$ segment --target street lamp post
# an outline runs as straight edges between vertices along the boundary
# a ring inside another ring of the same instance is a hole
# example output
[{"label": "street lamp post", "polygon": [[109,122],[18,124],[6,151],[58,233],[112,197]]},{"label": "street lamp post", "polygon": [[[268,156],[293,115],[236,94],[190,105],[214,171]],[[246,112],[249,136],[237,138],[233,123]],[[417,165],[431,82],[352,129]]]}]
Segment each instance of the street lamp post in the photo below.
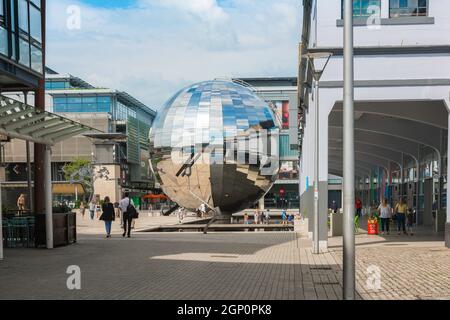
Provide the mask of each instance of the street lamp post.
[{"label": "street lamp post", "polygon": [[[314,221],[313,244],[313,254],[319,254],[320,250],[319,249],[319,201],[319,129],[320,121],[319,116],[320,112],[319,107],[319,82],[328,63],[333,53],[326,52],[321,53],[309,53],[303,56],[307,58],[311,70],[314,82],[315,117],[315,123],[314,166]],[[325,59],[325,63],[322,68],[318,68],[314,63],[315,59]]]},{"label": "street lamp post", "polygon": [[343,233],[343,296],[345,300],[355,300],[355,254],[354,217],[355,202],[354,187],[355,164],[354,143],[354,84],[353,21],[353,0],[344,0],[344,86],[343,109],[343,171],[344,215],[343,220],[344,224]]}]

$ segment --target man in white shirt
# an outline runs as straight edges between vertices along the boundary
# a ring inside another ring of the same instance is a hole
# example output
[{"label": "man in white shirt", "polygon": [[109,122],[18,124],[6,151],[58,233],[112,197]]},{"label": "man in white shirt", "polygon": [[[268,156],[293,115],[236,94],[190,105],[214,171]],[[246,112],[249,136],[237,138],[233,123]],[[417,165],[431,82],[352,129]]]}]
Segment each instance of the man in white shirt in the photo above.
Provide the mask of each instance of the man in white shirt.
[{"label": "man in white shirt", "polygon": [[133,217],[132,215],[127,213],[127,208],[130,203],[133,207],[134,205],[133,201],[129,198],[129,194],[130,193],[126,192],[123,199],[119,201],[119,209],[121,212],[122,217],[123,221],[123,225],[124,231],[122,235],[124,238],[127,233],[128,238],[130,238],[131,234],[131,229],[132,225]]}]

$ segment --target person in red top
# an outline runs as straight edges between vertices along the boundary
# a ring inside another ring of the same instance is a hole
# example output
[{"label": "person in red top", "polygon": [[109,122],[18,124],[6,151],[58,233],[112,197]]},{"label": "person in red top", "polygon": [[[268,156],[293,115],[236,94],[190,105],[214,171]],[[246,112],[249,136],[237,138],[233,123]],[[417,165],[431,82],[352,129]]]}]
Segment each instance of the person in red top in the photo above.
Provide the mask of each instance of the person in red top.
[{"label": "person in red top", "polygon": [[360,218],[361,218],[362,204],[361,200],[358,197],[355,202],[356,211],[356,215]]}]

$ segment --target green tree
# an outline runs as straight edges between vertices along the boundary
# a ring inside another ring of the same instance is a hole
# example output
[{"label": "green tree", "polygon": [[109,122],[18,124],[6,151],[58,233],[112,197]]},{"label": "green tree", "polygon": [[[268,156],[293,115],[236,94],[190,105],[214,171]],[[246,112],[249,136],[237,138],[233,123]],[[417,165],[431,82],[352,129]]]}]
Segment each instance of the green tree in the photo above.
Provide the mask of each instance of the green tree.
[{"label": "green tree", "polygon": [[92,168],[91,161],[84,159],[79,158],[63,166],[62,170],[63,170],[66,180],[72,184],[77,183],[81,184],[87,193],[91,194],[93,190],[93,185]]}]

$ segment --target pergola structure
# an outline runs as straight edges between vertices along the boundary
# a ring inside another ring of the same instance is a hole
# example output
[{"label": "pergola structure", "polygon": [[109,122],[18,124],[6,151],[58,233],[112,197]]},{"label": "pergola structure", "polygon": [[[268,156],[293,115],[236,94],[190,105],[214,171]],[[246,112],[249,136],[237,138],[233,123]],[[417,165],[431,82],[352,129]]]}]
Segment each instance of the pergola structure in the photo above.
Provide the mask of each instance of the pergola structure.
[{"label": "pergola structure", "polygon": [[[45,203],[47,248],[53,248],[53,232],[52,209],[52,190],[51,167],[51,146],[58,142],[86,132],[99,131],[95,129],[76,122],[52,113],[40,110],[27,104],[2,95],[0,95],[0,135],[4,135],[10,137],[45,145],[44,163],[45,171],[45,181],[43,186],[44,192]],[[3,239],[2,233],[1,218],[2,214],[1,207],[1,186],[0,188],[0,239]],[[0,259],[3,259],[3,242],[0,248]]]}]

